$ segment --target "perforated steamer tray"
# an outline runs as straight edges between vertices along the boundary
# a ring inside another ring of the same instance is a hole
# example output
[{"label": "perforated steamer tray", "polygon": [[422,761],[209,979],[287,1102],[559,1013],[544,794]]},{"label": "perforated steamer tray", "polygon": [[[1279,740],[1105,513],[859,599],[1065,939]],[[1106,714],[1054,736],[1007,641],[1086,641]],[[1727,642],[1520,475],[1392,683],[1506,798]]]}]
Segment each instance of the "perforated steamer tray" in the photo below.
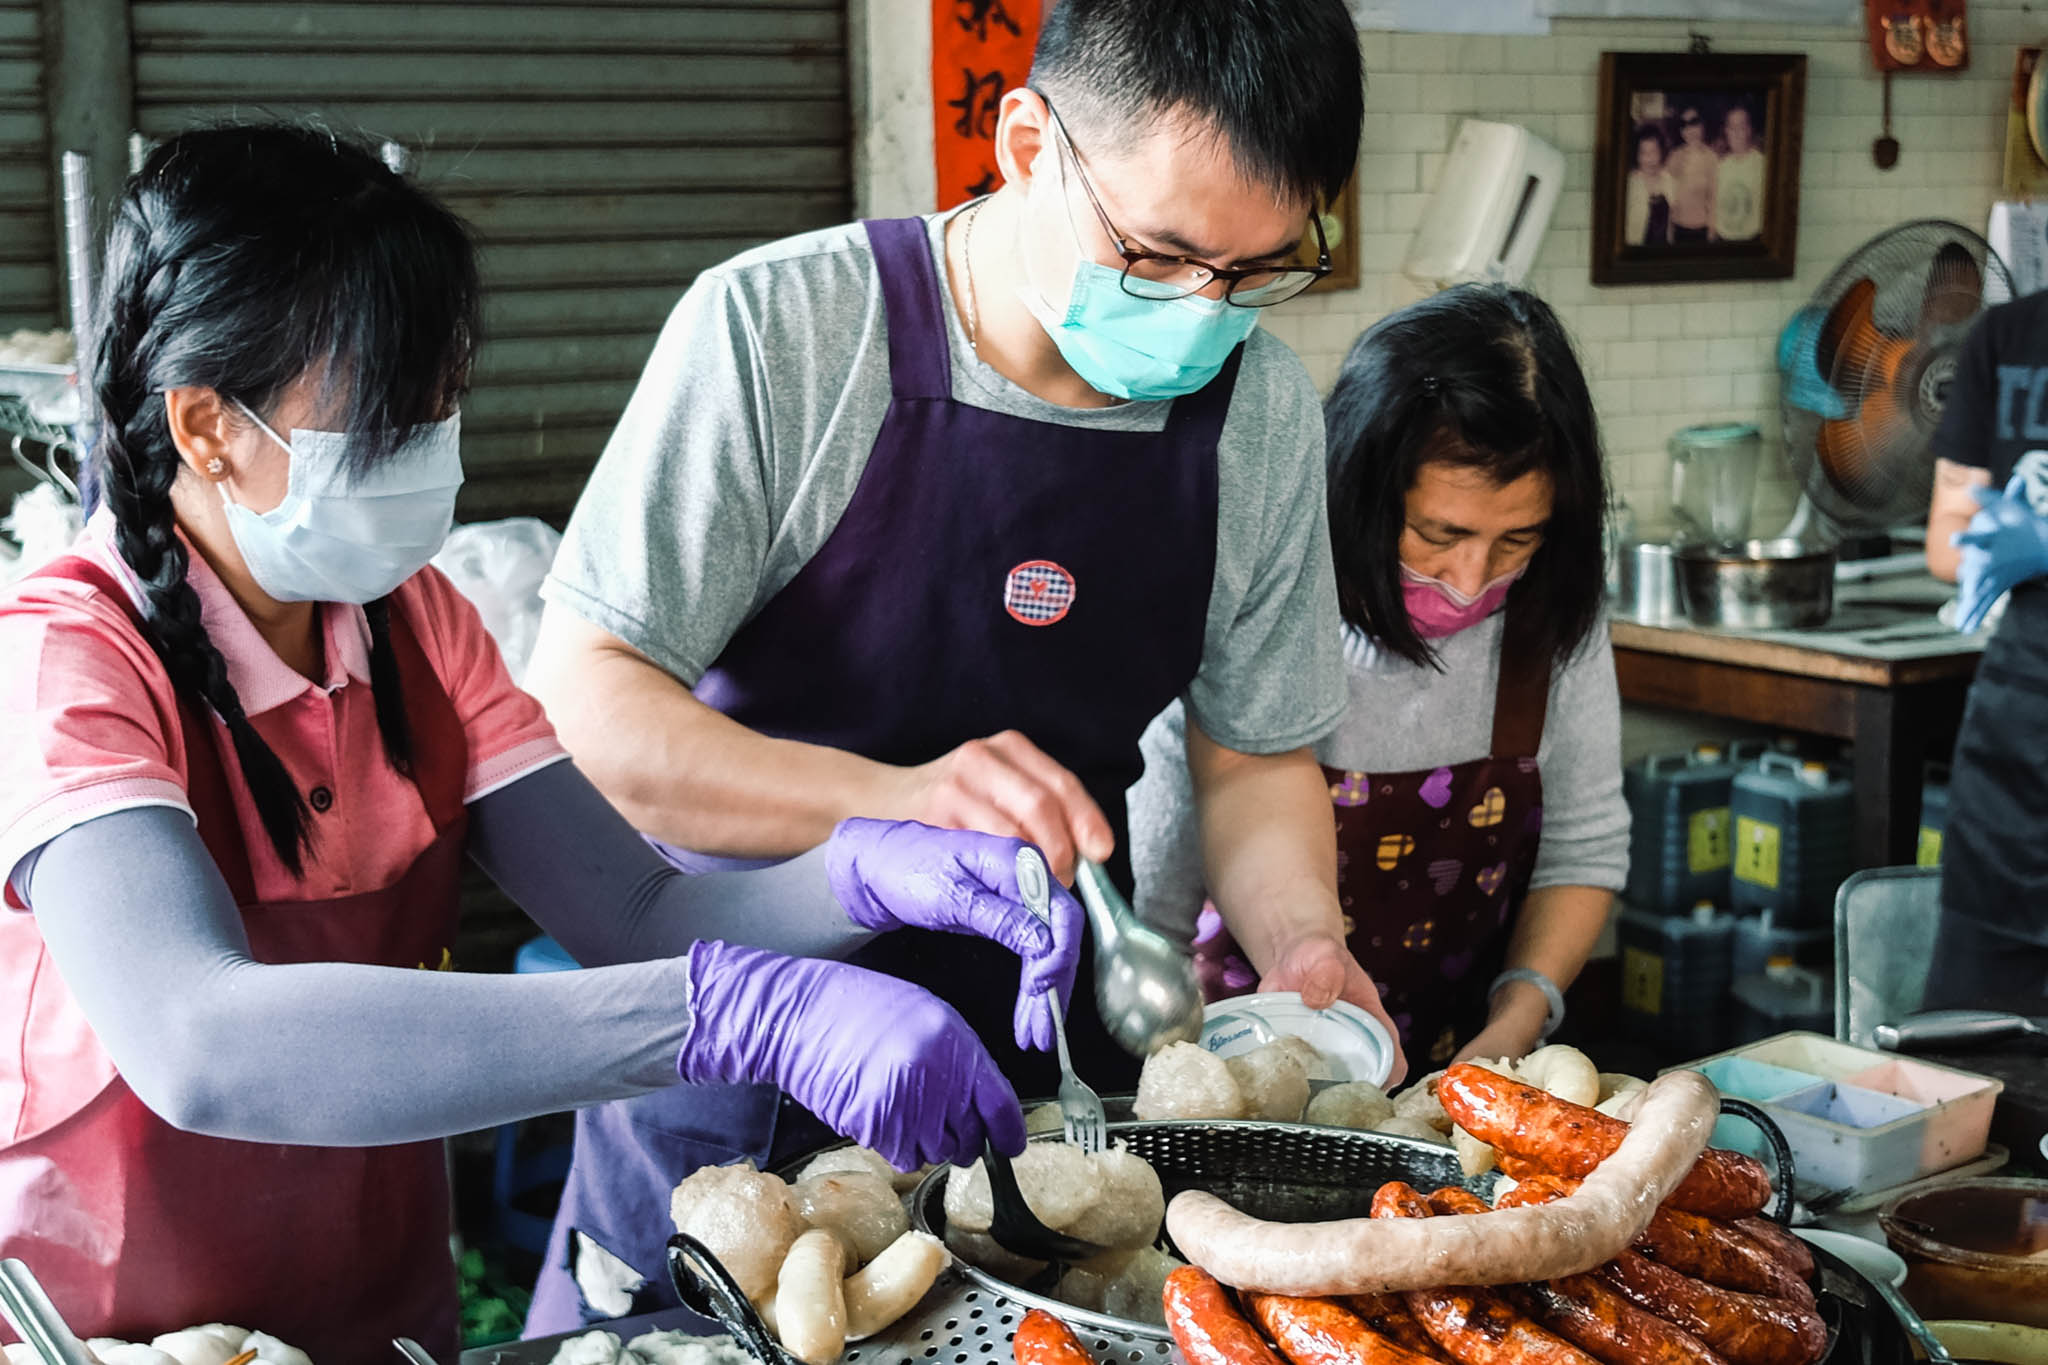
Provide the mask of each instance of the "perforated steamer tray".
[{"label": "perforated steamer tray", "polygon": [[[1184,1189],[1199,1187],[1263,1219],[1296,1222],[1367,1216],[1379,1185],[1400,1179],[1426,1191],[1451,1183],[1489,1197],[1497,1173],[1466,1179],[1449,1147],[1384,1134],[1314,1126],[1248,1121],[1112,1122],[1108,1132],[1157,1169],[1168,1200]],[[847,1347],[842,1365],[1008,1365],[1015,1328],[1034,1307],[1051,1312],[1069,1324],[1101,1365],[1185,1365],[1164,1328],[1078,1309],[955,1260],[915,1308],[884,1333]],[[1821,1299],[1832,1343],[1822,1365],[1911,1365],[1904,1334],[1887,1312],[1839,1296],[1823,1284]],[[912,1226],[942,1238],[945,1230],[944,1191],[949,1167],[928,1174],[910,1198]],[[1848,1265],[1816,1247],[1815,1257],[1825,1270],[1861,1280]],[[799,1365],[769,1342],[770,1365]],[[552,1349],[520,1357],[520,1364],[551,1360]]]}]

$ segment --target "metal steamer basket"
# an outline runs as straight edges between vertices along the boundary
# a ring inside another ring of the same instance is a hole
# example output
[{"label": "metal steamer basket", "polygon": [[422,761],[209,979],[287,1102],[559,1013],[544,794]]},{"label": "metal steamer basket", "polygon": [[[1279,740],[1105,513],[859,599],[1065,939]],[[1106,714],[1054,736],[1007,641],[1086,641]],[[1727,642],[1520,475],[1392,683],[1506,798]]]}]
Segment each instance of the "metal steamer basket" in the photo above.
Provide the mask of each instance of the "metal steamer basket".
[{"label": "metal steamer basket", "polygon": [[[1184,1189],[1204,1189],[1257,1216],[1275,1221],[1306,1222],[1366,1216],[1378,1186],[1400,1179],[1423,1190],[1458,1184],[1486,1197],[1499,1177],[1493,1172],[1466,1179],[1448,1147],[1389,1135],[1308,1125],[1243,1121],[1112,1122],[1109,1133],[1158,1170],[1168,1200]],[[1042,1308],[1067,1322],[1102,1365],[1185,1365],[1165,1328],[1070,1306],[1047,1294],[1051,1284],[1016,1285],[956,1260],[914,1310],[887,1331],[846,1349],[843,1365],[1008,1365],[1013,1334],[1026,1311]],[[1829,1348],[1820,1365],[1911,1365],[1904,1332],[1857,1272],[1819,1247],[1812,1248],[1821,1275],[1820,1308],[1829,1330]],[[700,1248],[688,1256],[671,1242],[671,1269],[688,1306],[722,1323],[767,1365],[799,1365],[770,1338],[735,1286],[716,1293],[707,1280],[724,1273]],[[929,1173],[910,1197],[912,1226],[944,1238],[944,1193],[949,1167]],[[1790,1206],[1789,1151],[1773,1213],[1782,1221]],[[1729,1101],[1727,1112],[1762,1118],[1740,1101]],[[711,1274],[692,1274],[691,1264]]]}]

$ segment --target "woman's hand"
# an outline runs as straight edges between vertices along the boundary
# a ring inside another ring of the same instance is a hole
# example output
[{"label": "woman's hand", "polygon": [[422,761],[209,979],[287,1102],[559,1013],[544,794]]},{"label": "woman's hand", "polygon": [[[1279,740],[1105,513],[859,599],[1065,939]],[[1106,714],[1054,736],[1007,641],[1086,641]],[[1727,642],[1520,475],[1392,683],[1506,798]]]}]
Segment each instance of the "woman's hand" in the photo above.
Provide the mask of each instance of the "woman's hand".
[{"label": "woman's hand", "polygon": [[1285,948],[1258,984],[1258,992],[1297,991],[1310,1008],[1323,1009],[1340,999],[1366,1011],[1384,1026],[1394,1049],[1393,1068],[1382,1088],[1391,1088],[1405,1079],[1408,1070],[1398,1031],[1381,1000],[1377,986],[1340,939],[1326,935],[1310,935]]}]

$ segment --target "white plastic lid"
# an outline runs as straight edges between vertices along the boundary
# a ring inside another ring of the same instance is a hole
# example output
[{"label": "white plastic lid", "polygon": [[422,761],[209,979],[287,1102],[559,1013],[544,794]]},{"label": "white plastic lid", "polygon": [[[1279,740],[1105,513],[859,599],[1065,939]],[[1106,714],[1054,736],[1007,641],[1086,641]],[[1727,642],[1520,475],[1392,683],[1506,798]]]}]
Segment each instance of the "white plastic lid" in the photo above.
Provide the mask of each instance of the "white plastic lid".
[{"label": "white plastic lid", "polygon": [[1325,1011],[1309,1009],[1295,991],[1239,996],[1206,1006],[1201,1042],[1211,1052],[1226,1058],[1245,1054],[1281,1036],[1299,1036],[1315,1047],[1325,1060],[1324,1068],[1311,1072],[1310,1079],[1338,1082],[1364,1081],[1383,1086],[1392,1069],[1393,1043],[1383,1024],[1361,1009],[1341,1000]]}]

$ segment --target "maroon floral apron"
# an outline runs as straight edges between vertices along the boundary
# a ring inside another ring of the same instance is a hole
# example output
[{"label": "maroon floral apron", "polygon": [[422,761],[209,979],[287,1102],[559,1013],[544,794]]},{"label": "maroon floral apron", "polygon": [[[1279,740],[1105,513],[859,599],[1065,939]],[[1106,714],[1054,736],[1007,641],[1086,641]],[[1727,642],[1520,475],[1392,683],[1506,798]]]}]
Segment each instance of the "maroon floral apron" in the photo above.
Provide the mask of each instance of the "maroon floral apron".
[{"label": "maroon floral apron", "polygon": [[[1350,948],[1378,987],[1416,1073],[1442,1065],[1486,1022],[1488,988],[1501,968],[1515,910],[1527,892],[1541,839],[1542,785],[1536,757],[1544,728],[1550,679],[1549,658],[1534,650],[1511,650],[1506,642],[1518,638],[1511,621],[1504,635],[1490,756],[1465,763],[1406,772],[1376,773],[1324,767],[1337,822],[1338,891]],[[1257,976],[1211,907],[1204,907],[1195,942],[1198,973],[1211,1000],[1254,989]]]}]

